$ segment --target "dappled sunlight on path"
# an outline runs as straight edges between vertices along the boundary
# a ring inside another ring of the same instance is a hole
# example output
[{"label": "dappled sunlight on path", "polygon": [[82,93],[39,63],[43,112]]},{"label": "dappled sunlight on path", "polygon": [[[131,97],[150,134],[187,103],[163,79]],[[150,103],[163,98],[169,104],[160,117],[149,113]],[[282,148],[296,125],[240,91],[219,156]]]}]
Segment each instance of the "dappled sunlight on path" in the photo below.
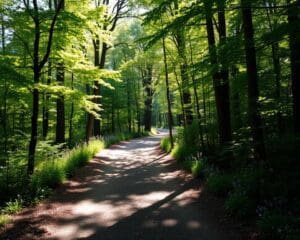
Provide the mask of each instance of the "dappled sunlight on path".
[{"label": "dappled sunlight on path", "polygon": [[25,220],[31,227],[30,232],[24,232],[22,239],[51,239],[55,240],[88,239],[108,240],[112,239],[121,240],[140,240],[144,239],[155,240],[182,240],[221,239],[215,231],[210,231],[208,221],[202,215],[197,203],[201,190],[199,181],[192,178],[178,169],[170,157],[159,150],[159,141],[163,135],[158,135],[121,143],[104,150],[96,156],[90,164],[79,171],[75,179],[64,184],[50,200],[42,204],[36,209],[25,211],[16,218],[16,227]]}]

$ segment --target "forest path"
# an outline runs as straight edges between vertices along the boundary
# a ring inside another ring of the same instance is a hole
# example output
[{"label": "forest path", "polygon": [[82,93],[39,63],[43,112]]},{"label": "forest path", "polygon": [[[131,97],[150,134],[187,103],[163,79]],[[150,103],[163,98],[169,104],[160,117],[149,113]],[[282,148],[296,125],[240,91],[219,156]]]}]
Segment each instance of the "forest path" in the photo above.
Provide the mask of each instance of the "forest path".
[{"label": "forest path", "polygon": [[13,225],[8,231],[6,239],[42,239],[65,240],[78,239],[119,240],[209,240],[226,239],[224,234],[218,233],[216,221],[206,216],[207,210],[211,211],[208,205],[202,204],[199,197],[202,191],[200,182],[182,171],[177,167],[174,160],[159,149],[160,139],[167,133],[163,131],[159,135],[142,138],[114,145],[108,149],[103,150],[93,159],[91,163],[79,171],[75,178],[65,184],[57,190],[53,197],[35,208],[28,209],[15,217]]}]

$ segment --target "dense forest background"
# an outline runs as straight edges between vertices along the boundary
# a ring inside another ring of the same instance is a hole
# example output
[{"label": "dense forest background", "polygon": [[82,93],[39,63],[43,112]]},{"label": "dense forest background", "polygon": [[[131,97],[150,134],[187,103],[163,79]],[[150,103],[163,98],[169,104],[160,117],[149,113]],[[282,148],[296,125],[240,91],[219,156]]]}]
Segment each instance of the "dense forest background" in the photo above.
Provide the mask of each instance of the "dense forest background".
[{"label": "dense forest background", "polygon": [[[129,0],[80,0],[0,0],[1,47],[0,53],[0,203],[4,206],[14,206],[44,194],[45,189],[54,187],[62,177],[55,162],[85,148],[95,139],[104,139],[111,142],[124,138],[142,135],[153,127],[169,128],[170,136],[162,141],[162,147],[196,175],[206,179],[208,190],[225,199],[225,209],[233,216],[255,220],[264,237],[271,239],[299,239],[299,218],[300,204],[297,192],[300,188],[299,172],[300,96],[300,0],[294,0]],[[68,166],[69,176],[74,166]]]}]

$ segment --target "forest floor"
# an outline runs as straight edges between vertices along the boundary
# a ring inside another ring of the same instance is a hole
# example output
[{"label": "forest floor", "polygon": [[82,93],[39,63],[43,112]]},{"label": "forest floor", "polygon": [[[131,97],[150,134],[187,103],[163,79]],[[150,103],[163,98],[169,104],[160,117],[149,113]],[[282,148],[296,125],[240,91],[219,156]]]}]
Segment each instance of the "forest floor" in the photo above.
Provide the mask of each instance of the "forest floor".
[{"label": "forest floor", "polygon": [[85,167],[79,170],[73,180],[68,181],[56,190],[52,197],[35,207],[26,209],[13,217],[12,222],[0,234],[0,239],[20,239],[24,240],[45,239],[61,240],[78,239],[117,240],[202,240],[249,239],[249,229],[241,223],[232,222],[224,213],[222,209],[222,202],[212,197],[205,192],[200,180],[194,178],[189,174],[183,171],[170,156],[162,152],[159,147],[160,139],[167,133],[163,131],[159,135],[137,139],[127,142],[122,142],[102,151]]}]

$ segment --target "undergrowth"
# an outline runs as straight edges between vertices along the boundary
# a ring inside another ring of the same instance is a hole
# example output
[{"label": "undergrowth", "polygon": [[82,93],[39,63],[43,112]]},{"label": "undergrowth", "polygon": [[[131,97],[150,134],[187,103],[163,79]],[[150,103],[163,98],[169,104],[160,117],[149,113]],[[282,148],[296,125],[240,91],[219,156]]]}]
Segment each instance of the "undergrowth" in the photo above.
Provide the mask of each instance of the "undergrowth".
[{"label": "undergrowth", "polygon": [[[38,153],[38,160],[34,174],[28,179],[27,175],[23,173],[26,172],[26,164],[18,159],[14,164],[14,168],[0,168],[0,226],[6,224],[9,220],[8,215],[20,211],[23,207],[37,203],[51,194],[55,188],[61,184],[67,179],[73,177],[77,169],[81,168],[89,162],[97,152],[118,142],[127,140],[141,136],[148,136],[150,133],[143,133],[139,134],[135,133],[123,133],[115,135],[107,136],[100,139],[91,140],[89,144],[80,144],[69,150],[62,150],[61,146],[47,146],[51,144],[47,142],[40,145],[42,146],[47,145],[46,149],[49,151],[53,150],[55,153],[46,153],[46,150],[41,149],[42,153]],[[42,161],[42,155],[46,159]]]},{"label": "undergrowth", "polygon": [[224,200],[224,208],[227,214],[239,220],[257,222],[256,227],[263,239],[268,240],[300,240],[300,202],[299,195],[300,183],[299,162],[297,148],[297,144],[292,137],[288,136],[284,138],[268,142],[268,158],[266,162],[258,164],[254,160],[245,129],[240,134],[235,136],[235,140],[230,144],[222,148],[218,147],[212,148],[202,157],[203,150],[200,146],[197,136],[197,129],[194,124],[186,129],[181,128],[177,128],[177,133],[174,148],[170,150],[170,139],[167,137],[161,140],[161,148],[172,155],[184,168],[193,173],[194,176],[204,178],[206,189],[212,194]]}]

